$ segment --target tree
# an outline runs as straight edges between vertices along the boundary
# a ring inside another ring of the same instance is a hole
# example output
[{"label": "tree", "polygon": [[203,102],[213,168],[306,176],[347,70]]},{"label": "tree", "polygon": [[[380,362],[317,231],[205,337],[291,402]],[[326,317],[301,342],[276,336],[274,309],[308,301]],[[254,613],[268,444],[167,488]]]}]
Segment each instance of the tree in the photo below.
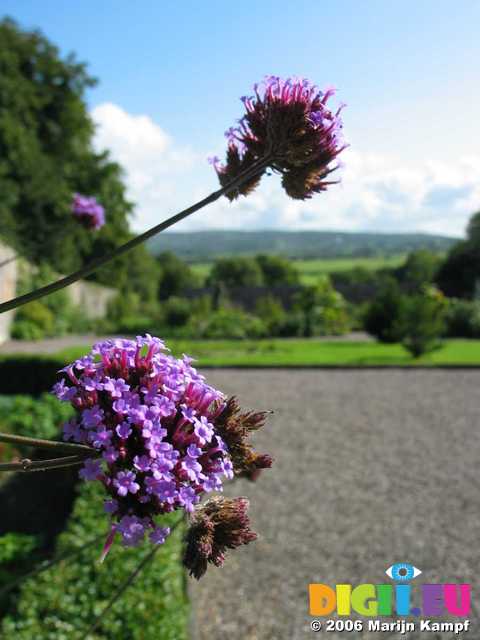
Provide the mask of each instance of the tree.
[{"label": "tree", "polygon": [[160,300],[164,300],[172,296],[180,296],[189,288],[194,288],[199,285],[198,278],[189,266],[172,252],[163,252],[157,256],[157,262],[160,272],[158,291],[158,296]]},{"label": "tree", "polygon": [[365,330],[382,342],[389,343],[397,342],[401,339],[400,324],[399,324],[403,313],[404,301],[399,284],[395,279],[388,277],[384,281],[378,293],[369,306],[367,310],[364,322]]},{"label": "tree", "polygon": [[[38,31],[22,31],[13,20],[0,20],[0,194],[0,227],[3,238],[16,249],[18,253],[34,263],[45,261],[58,272],[67,273],[129,239],[132,235],[129,230],[128,220],[133,208],[126,198],[120,166],[110,160],[108,153],[95,153],[92,142],[94,130],[84,98],[85,90],[95,85],[96,80],[88,74],[85,64],[77,62],[72,54],[62,59],[57,48]],[[99,270],[92,278],[109,285],[136,287],[140,289],[142,295],[150,295],[151,287],[145,283],[155,277],[154,262],[141,246],[136,251]],[[70,204],[73,192],[96,196],[106,210],[107,224],[98,232],[92,233],[75,223],[70,214]]]},{"label": "tree", "polygon": [[233,257],[231,258],[221,258],[216,260],[207,281],[208,286],[223,286],[227,288],[260,286],[264,284],[263,275],[259,265],[255,259],[246,257]]},{"label": "tree", "polygon": [[477,289],[480,285],[480,212],[476,212],[471,218],[467,228],[467,239],[456,244],[449,253],[440,268],[435,282],[446,296],[460,298],[473,298],[476,294]]},{"label": "tree", "polygon": [[286,285],[289,286],[299,284],[299,272],[291,261],[280,256],[260,254],[255,257],[262,272],[265,285],[271,287]]},{"label": "tree", "polygon": [[425,249],[419,249],[409,253],[404,264],[396,270],[396,275],[404,290],[410,293],[417,293],[421,291],[424,286],[432,283],[438,270],[440,260],[438,256],[431,252]]}]

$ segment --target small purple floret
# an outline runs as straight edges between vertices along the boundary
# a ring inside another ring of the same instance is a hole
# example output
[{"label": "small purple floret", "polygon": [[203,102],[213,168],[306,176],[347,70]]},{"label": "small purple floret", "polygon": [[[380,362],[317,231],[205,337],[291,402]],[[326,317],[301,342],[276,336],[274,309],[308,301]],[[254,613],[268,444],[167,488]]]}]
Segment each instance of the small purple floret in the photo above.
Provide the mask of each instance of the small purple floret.
[{"label": "small purple floret", "polygon": [[95,198],[82,195],[78,193],[74,195],[72,203],[72,214],[82,225],[88,229],[99,230],[105,223],[105,212],[103,206],[97,202]]}]

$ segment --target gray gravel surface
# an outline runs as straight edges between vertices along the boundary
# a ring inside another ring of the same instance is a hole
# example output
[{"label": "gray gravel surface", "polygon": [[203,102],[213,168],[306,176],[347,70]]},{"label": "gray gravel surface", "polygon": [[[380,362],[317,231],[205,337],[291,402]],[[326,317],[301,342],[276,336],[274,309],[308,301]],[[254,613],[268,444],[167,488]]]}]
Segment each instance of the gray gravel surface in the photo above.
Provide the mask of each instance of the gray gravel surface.
[{"label": "gray gravel surface", "polygon": [[[257,438],[258,449],[271,452],[276,458],[275,466],[255,484],[237,480],[226,489],[226,495],[249,495],[253,527],[262,536],[257,542],[230,553],[223,569],[211,567],[199,583],[190,582],[194,607],[193,640],[293,640],[306,637],[349,638],[480,638],[480,622],[475,598],[479,582],[480,500],[478,466],[480,455],[479,406],[480,371],[411,370],[355,371],[216,370],[207,372],[209,381],[228,393],[235,393],[246,407],[276,411],[266,428]],[[309,582],[334,584],[389,583],[384,570],[398,561],[410,562],[423,572],[413,583],[471,583],[473,588],[471,631],[465,634],[416,632],[411,634],[363,632],[314,634],[310,629],[307,592]]]}]

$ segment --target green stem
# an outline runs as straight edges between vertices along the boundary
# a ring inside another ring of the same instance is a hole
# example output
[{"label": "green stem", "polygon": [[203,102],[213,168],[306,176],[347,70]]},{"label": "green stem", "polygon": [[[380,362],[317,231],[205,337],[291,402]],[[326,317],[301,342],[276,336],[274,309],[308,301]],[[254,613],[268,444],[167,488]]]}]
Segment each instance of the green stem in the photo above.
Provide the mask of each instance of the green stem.
[{"label": "green stem", "polygon": [[234,190],[258,174],[263,172],[270,162],[271,158],[265,157],[254,164],[247,170],[235,178],[226,186],[218,190],[191,206],[176,214],[113,250],[109,254],[100,257],[73,273],[50,284],[0,304],[0,314],[43,297],[68,286],[94,272],[112,260],[124,254],[159,233],[170,227],[217,200],[222,196]]},{"label": "green stem", "polygon": [[53,441],[16,435],[10,434],[0,433],[0,442],[11,443],[26,446],[30,446],[41,449],[52,449],[57,451],[85,457],[97,455],[97,451],[91,447],[85,445],[72,443]]}]

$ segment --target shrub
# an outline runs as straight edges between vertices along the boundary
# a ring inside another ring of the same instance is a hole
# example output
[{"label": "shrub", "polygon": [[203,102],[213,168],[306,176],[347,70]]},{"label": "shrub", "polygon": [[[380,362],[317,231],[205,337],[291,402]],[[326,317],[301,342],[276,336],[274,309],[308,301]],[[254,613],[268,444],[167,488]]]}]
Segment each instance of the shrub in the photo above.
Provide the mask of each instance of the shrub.
[{"label": "shrub", "polygon": [[263,322],[258,318],[237,309],[228,309],[224,308],[210,314],[205,317],[196,317],[189,326],[194,334],[198,335],[198,337],[210,339],[228,338],[232,339],[259,338],[267,335],[267,330]]},{"label": "shrub", "polygon": [[53,312],[41,302],[35,301],[23,306],[17,312],[11,330],[11,334],[12,338],[20,340],[37,340],[54,334],[55,324],[55,318]]},{"label": "shrub", "polygon": [[341,335],[347,332],[350,327],[350,323],[348,315],[347,306],[342,295],[334,289],[328,276],[321,277],[316,286],[305,287],[297,297],[296,305],[296,310],[302,312],[304,320],[302,334],[305,338],[315,335]]},{"label": "shrub", "polygon": [[264,324],[269,336],[277,336],[281,334],[287,316],[281,302],[272,296],[267,296],[258,300],[256,305],[255,314]]},{"label": "shrub", "polygon": [[[86,547],[80,557],[62,562],[23,583],[16,598],[11,600],[9,608],[1,623],[0,637],[28,640],[43,638],[59,640],[80,638],[117,588],[135,568],[147,551],[144,547],[133,549],[116,548],[102,565],[98,563],[102,542],[86,545],[99,532],[98,523],[102,518],[102,500],[98,488],[91,483],[82,486],[66,531],[59,536],[56,553]],[[139,576],[100,624],[92,638],[123,640],[185,640],[186,634],[188,604],[184,586],[184,574],[181,562],[181,530],[174,533],[152,562],[147,565]],[[0,568],[7,570],[4,563]],[[9,577],[14,580],[15,572]]]},{"label": "shrub", "polygon": [[471,301],[459,299],[449,299],[446,311],[446,336],[450,337],[475,338],[480,338],[480,301]]},{"label": "shrub", "polygon": [[440,338],[445,328],[445,313],[446,303],[442,294],[433,287],[428,287],[423,293],[406,298],[401,321],[402,345],[416,358],[439,347],[440,343]]},{"label": "shrub", "polygon": [[17,395],[7,398],[3,397],[0,406],[0,422],[1,428],[15,434],[37,438],[50,439],[58,437],[61,426],[73,413],[71,407],[61,403],[53,396],[48,393],[44,393],[38,399],[28,395]]},{"label": "shrub", "polygon": [[189,321],[192,311],[192,305],[188,300],[174,296],[170,298],[162,304],[162,312],[161,310],[163,324],[170,328],[174,329],[184,327]]}]

